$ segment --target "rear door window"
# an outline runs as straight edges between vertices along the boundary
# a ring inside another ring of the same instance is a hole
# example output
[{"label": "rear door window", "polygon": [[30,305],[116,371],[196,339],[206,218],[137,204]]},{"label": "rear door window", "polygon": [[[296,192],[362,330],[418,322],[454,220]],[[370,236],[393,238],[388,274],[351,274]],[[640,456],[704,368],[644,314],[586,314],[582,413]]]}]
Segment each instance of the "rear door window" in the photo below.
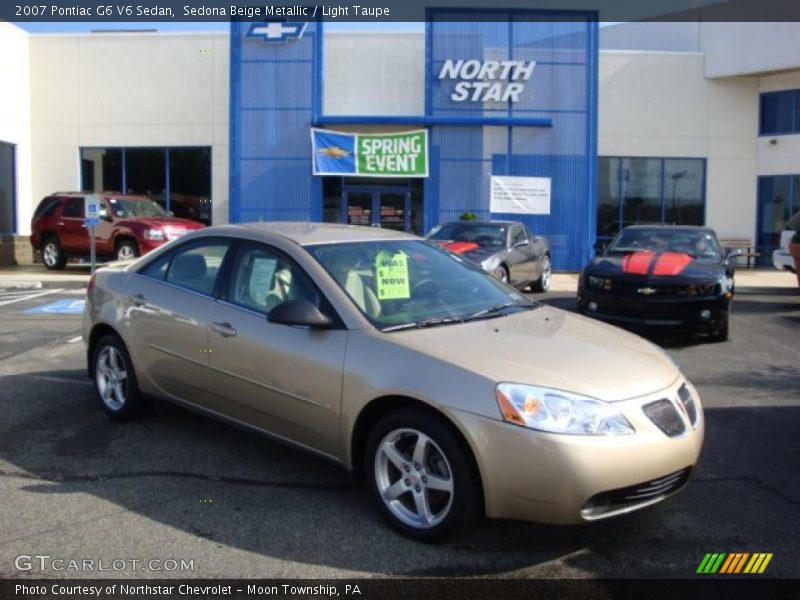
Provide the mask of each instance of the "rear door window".
[{"label": "rear door window", "polygon": [[62,216],[66,218],[83,218],[84,214],[84,198],[71,198],[66,201],[62,211]]},{"label": "rear door window", "polygon": [[227,240],[215,239],[195,242],[182,247],[176,250],[167,271],[166,282],[209,296],[213,295],[214,286],[230,244]]}]

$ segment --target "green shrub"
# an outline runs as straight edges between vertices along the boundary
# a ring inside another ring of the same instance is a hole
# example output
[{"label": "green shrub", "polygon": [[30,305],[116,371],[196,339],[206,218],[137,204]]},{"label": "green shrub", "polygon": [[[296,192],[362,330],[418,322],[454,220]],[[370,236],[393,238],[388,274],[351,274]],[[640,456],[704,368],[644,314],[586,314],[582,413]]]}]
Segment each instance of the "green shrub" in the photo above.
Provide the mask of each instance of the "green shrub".
[{"label": "green shrub", "polygon": [[460,220],[463,221],[467,221],[478,220],[478,216],[476,213],[472,212],[465,212],[460,215]]}]

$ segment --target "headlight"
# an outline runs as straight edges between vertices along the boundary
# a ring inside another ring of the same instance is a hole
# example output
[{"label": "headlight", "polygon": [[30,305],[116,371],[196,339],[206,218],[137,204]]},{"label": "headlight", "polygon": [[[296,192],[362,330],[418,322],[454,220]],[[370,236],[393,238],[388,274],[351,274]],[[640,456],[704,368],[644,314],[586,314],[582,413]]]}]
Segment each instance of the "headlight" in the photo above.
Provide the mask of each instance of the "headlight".
[{"label": "headlight", "polygon": [[588,287],[595,289],[602,289],[607,291],[611,290],[612,284],[611,279],[593,276],[588,276],[587,280],[588,284]]},{"label": "headlight", "polygon": [[526,385],[507,383],[499,383],[496,388],[496,398],[504,420],[519,425],[546,432],[566,434],[599,435],[622,435],[634,433],[634,429],[624,416],[610,404],[599,400],[562,391]]},{"label": "headlight", "polygon": [[166,239],[165,234],[162,230],[156,229],[149,229],[145,231],[145,238],[151,241],[162,241]]}]

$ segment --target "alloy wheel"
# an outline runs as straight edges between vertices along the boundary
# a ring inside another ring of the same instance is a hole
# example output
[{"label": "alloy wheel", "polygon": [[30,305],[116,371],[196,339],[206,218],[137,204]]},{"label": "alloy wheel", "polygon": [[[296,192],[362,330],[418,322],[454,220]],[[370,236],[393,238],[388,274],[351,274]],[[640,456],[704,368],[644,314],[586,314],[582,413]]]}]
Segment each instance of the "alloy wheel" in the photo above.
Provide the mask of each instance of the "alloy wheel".
[{"label": "alloy wheel", "polygon": [[123,244],[118,247],[117,253],[117,260],[130,260],[136,257],[135,251],[133,247],[129,244]]},{"label": "alloy wheel", "polygon": [[454,481],[451,467],[443,451],[431,438],[420,431],[408,427],[392,431],[382,439],[375,455],[375,478],[380,496],[392,515],[408,526],[421,529],[431,528],[442,522],[448,515],[452,507],[454,494]]},{"label": "alloy wheel", "polygon": [[42,258],[46,266],[51,267],[57,264],[59,254],[59,250],[56,244],[52,241],[48,241],[44,246],[42,254]]},{"label": "alloy wheel", "polygon": [[125,406],[127,394],[127,373],[124,360],[119,351],[112,346],[106,346],[99,352],[95,369],[95,376],[97,388],[103,402],[111,411],[119,411]]}]

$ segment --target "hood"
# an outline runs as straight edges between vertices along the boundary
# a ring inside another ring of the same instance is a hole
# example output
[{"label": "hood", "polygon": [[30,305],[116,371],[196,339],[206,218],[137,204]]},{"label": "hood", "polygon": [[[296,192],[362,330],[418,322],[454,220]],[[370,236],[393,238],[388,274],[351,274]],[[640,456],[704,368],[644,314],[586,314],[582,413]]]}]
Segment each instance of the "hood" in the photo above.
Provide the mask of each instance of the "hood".
[{"label": "hood", "polygon": [[718,261],[698,259],[686,254],[671,252],[643,252],[630,253],[623,255],[600,256],[595,258],[586,269],[587,273],[603,276],[613,275],[617,274],[644,277],[670,277],[691,280],[716,280],[724,270]]},{"label": "hood", "polygon": [[470,260],[479,264],[491,256],[502,251],[502,249],[493,246],[485,245],[480,245],[474,242],[446,241],[439,244],[457,254],[462,255]]},{"label": "hood", "polygon": [[167,227],[183,230],[191,230],[203,228],[204,224],[194,221],[177,217],[127,217],[117,220],[121,224],[134,224],[150,228],[159,229]]},{"label": "hood", "polygon": [[392,341],[447,362],[480,374],[493,381],[529,384],[568,391],[613,402],[632,398],[659,391],[671,385],[681,375],[676,366],[662,350],[646,340],[617,328],[554,308],[544,306],[504,317],[424,329],[407,330],[384,334]]}]

